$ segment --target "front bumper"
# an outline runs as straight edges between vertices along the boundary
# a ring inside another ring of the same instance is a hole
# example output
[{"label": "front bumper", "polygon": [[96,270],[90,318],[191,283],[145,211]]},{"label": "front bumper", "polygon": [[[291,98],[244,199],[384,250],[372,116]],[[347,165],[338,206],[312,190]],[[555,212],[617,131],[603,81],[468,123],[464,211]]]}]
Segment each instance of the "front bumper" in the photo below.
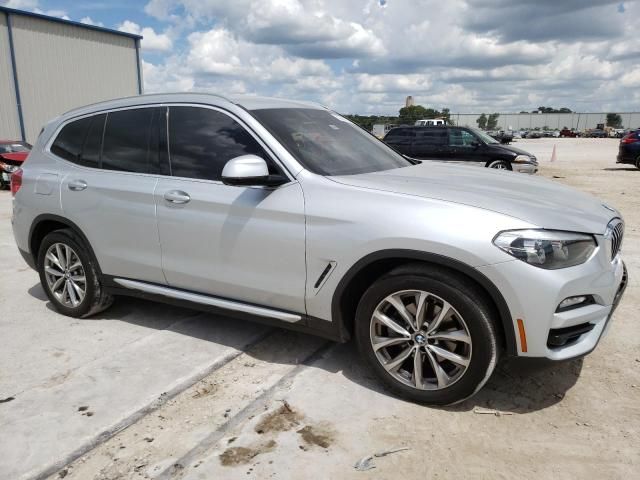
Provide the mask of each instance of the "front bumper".
[{"label": "front bumper", "polygon": [[[546,270],[534,267],[518,260],[480,267],[479,271],[489,278],[501,291],[510,309],[515,332],[519,332],[517,321],[521,318],[526,336],[526,350],[520,338],[516,339],[518,356],[546,358],[552,360],[564,360],[581,356],[592,351],[609,328],[610,320],[624,293],[627,282],[627,271],[619,254],[612,262],[607,257],[606,249],[600,246],[589,261],[579,266],[556,270]],[[595,302],[558,313],[557,306],[566,298],[591,294]],[[572,331],[577,332],[565,344],[558,346],[557,336]]]},{"label": "front bumper", "polygon": [[514,172],[524,173],[529,174],[535,174],[538,170],[538,166],[537,164],[529,163],[512,163],[511,165]]}]

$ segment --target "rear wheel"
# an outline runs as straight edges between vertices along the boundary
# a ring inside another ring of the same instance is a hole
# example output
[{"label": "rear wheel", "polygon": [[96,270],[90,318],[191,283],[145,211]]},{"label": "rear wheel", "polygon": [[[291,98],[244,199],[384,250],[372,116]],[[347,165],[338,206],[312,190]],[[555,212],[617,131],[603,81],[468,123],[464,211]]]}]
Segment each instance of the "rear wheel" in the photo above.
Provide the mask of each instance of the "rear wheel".
[{"label": "rear wheel", "polygon": [[640,168],[640,155],[636,158],[635,165],[639,170]]},{"label": "rear wheel", "polygon": [[487,166],[489,168],[503,170],[512,170],[510,163],[506,161],[500,160],[495,160],[488,163]]},{"label": "rear wheel", "polygon": [[467,279],[445,269],[417,265],[397,269],[373,284],[362,297],[356,313],[356,339],[361,353],[378,377],[396,393],[407,399],[425,404],[444,405],[462,401],[477,392],[491,376],[498,358],[498,347],[496,330],[492,320],[493,310],[483,294]]},{"label": "rear wheel", "polygon": [[112,297],[106,294],[99,281],[97,266],[80,239],[69,229],[55,231],[45,236],[40,245],[38,256],[38,269],[42,286],[53,305],[60,313],[74,317],[87,317],[108,308],[112,302]]}]

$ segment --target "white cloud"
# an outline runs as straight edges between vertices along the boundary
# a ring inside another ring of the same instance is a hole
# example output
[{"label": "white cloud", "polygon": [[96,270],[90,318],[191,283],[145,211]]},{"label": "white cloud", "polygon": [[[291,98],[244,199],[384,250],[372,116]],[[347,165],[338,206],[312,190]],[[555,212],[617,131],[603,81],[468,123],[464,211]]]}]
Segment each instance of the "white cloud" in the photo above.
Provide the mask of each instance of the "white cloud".
[{"label": "white cloud", "polygon": [[102,22],[98,22],[94,21],[91,17],[87,16],[80,19],[80,22],[86,24],[94,26],[104,27],[104,25]]},{"label": "white cloud", "polygon": [[116,28],[119,30],[125,32],[143,36],[141,43],[143,50],[162,52],[166,52],[171,50],[173,46],[172,39],[165,33],[156,33],[151,27],[141,27],[137,24],[129,20],[126,20]]},{"label": "white cloud", "polygon": [[[156,65],[145,64],[146,90],[202,90],[220,93],[245,92],[321,101],[343,112],[396,113],[407,95],[413,95],[417,102],[437,108],[447,107],[459,112],[532,110],[540,105],[586,110],[640,110],[640,95],[633,90],[640,85],[640,70],[635,67],[640,56],[634,19],[640,14],[640,2],[625,2],[625,14],[618,13],[617,4],[606,1],[590,6],[577,1],[556,3],[544,8],[523,0],[462,0],[450,3],[439,0],[402,0],[349,2],[342,0],[149,0],[144,11],[169,27],[161,34],[148,35],[137,24],[134,33],[144,34],[143,47],[148,38],[166,36],[159,51],[168,51],[175,45],[171,55]],[[500,18],[508,18],[512,25],[504,25]],[[558,17],[567,25],[558,29]]]}]

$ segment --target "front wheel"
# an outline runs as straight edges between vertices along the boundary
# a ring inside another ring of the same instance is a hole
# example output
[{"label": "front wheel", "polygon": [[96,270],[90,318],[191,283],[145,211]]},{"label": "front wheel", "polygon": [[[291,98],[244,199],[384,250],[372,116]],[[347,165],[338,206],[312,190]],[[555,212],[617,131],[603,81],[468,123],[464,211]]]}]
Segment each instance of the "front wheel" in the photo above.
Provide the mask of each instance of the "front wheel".
[{"label": "front wheel", "polygon": [[87,317],[106,309],[111,305],[113,298],[104,291],[99,280],[97,267],[82,241],[71,230],[65,229],[52,232],[45,236],[40,246],[37,261],[38,270],[42,286],[56,310],[65,315],[73,317]]},{"label": "front wheel", "polygon": [[498,346],[496,330],[492,319],[494,312],[484,295],[468,279],[446,269],[416,265],[396,269],[373,284],[364,294],[357,309],[355,332],[359,350],[378,377],[398,395],[409,400],[431,405],[446,405],[460,402],[477,392],[491,376],[498,359]]},{"label": "front wheel", "polygon": [[501,170],[512,170],[510,163],[506,161],[500,160],[494,160],[496,161],[489,162],[486,166],[489,168]]}]

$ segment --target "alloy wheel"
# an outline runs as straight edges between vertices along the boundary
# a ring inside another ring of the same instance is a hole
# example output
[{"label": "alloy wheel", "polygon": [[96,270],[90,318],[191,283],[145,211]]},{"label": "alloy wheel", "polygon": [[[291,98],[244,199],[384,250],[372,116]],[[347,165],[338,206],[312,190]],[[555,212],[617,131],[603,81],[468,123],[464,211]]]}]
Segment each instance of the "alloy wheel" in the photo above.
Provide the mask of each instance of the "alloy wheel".
[{"label": "alloy wheel", "polygon": [[84,267],[77,253],[69,246],[63,243],[54,243],[46,251],[44,262],[44,269],[47,285],[51,292],[60,303],[66,307],[75,308],[84,300],[86,293],[86,279]]},{"label": "alloy wheel", "polygon": [[472,348],[472,340],[463,317],[447,301],[432,293],[420,290],[404,290],[392,294],[383,299],[374,310],[370,324],[370,339],[373,350],[377,359],[388,374],[401,383],[420,390],[439,390],[450,386],[459,380],[467,370],[471,360]]},{"label": "alloy wheel", "polygon": [[497,169],[507,170],[508,169],[505,163],[503,162],[496,162],[492,164],[491,163],[490,168]]}]

